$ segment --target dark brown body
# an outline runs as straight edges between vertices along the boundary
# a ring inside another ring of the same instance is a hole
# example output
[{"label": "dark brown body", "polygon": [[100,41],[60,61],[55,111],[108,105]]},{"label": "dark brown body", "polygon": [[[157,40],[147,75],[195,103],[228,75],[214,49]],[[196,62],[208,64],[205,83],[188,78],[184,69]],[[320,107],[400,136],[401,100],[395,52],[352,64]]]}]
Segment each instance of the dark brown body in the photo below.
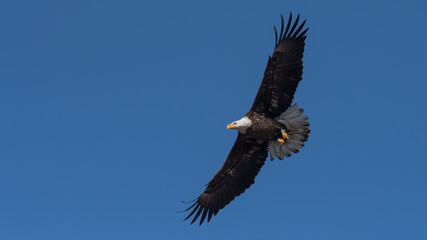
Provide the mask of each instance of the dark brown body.
[{"label": "dark brown body", "polygon": [[281,130],[286,130],[285,125],[273,119],[268,118],[261,115],[253,111],[249,111],[245,116],[249,118],[252,122],[252,126],[247,129],[245,134],[246,136],[264,140],[266,141],[271,140],[275,140],[278,138],[282,138]]}]

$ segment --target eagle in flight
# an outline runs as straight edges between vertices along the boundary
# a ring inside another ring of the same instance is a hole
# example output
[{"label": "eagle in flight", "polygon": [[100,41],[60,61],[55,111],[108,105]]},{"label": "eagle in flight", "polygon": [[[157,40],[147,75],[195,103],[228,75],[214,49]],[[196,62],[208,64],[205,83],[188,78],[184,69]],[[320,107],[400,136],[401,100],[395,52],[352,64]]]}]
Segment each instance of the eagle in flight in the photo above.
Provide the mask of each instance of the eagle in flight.
[{"label": "eagle in flight", "polygon": [[206,188],[200,196],[194,200],[192,205],[184,211],[191,211],[185,220],[193,216],[192,225],[200,216],[200,226],[207,216],[207,222],[237,196],[241,194],[254,183],[254,179],[264,164],[269,152],[271,161],[277,157],[281,160],[285,157],[290,157],[292,153],[297,153],[307,139],[310,132],[307,116],[303,115],[303,109],[297,107],[297,103],[291,106],[297,86],[302,77],[303,63],[302,61],[307,29],[304,29],[305,20],[298,26],[299,14],[292,25],[292,12],[290,16],[285,29],[283,16],[281,16],[281,27],[279,36],[274,26],[276,40],[273,54],[269,58],[260,87],[250,110],[239,120],[228,125],[226,129],[234,129],[238,131],[238,136],[223,166],[208,183]]}]

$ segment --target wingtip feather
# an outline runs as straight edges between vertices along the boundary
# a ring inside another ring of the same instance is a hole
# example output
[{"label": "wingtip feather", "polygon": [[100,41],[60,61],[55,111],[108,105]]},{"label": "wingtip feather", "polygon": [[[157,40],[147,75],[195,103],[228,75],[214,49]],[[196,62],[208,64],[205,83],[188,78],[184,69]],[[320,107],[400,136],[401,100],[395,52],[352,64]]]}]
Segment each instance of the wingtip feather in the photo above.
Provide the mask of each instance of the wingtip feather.
[{"label": "wingtip feather", "polygon": [[199,226],[203,224],[201,223],[203,223],[208,212],[208,210],[206,207],[203,211],[200,221]]},{"label": "wingtip feather", "polygon": [[191,223],[192,224],[196,221],[199,216],[204,208],[203,207],[199,205],[200,207],[193,219]]},{"label": "wingtip feather", "polygon": [[298,24],[300,16],[299,14],[298,14],[296,19],[290,31],[289,30],[289,35],[287,36],[285,36],[285,38],[290,37],[293,32]]},{"label": "wingtip feather", "polygon": [[274,25],[275,39],[275,46],[277,46],[278,40],[277,30],[275,26]]},{"label": "wingtip feather", "polygon": [[293,35],[290,37],[293,38],[297,37],[300,32],[304,26],[306,22],[306,20],[304,20],[300,25]]},{"label": "wingtip feather", "polygon": [[214,211],[213,210],[209,210],[209,212],[207,222],[211,222],[210,221],[213,215]]},{"label": "wingtip feather", "polygon": [[292,12],[290,12],[289,20],[288,21],[284,35],[285,36],[286,36],[289,30],[290,25],[292,21]]},{"label": "wingtip feather", "polygon": [[184,219],[184,221],[190,218],[194,213],[194,212],[201,206],[197,204],[194,208],[192,212]]},{"label": "wingtip feather", "polygon": [[281,17],[281,28],[279,40],[279,42],[281,38],[282,40],[284,25],[284,19],[282,14]]},{"label": "wingtip feather", "polygon": [[193,204],[191,206],[185,210],[181,211],[178,211],[178,213],[181,213],[186,212],[196,205],[197,203],[197,202]]}]

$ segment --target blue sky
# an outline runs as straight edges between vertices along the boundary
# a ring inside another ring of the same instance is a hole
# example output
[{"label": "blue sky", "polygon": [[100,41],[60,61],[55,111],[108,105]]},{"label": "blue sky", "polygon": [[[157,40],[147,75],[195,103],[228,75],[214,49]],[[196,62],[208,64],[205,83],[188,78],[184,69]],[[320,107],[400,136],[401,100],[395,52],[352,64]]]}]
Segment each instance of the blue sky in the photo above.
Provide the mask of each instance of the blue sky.
[{"label": "blue sky", "polygon": [[[3,1],[0,5],[0,239],[226,239],[427,239],[427,234],[426,92],[427,46],[427,4],[421,1],[257,1]],[[193,200],[222,165],[237,135],[235,131],[226,131],[227,124],[242,117],[250,107],[260,83],[267,60],[274,47],[273,25],[279,25],[281,12],[286,16],[290,11],[301,14],[310,28],[306,42],[303,79],[294,98],[310,118],[312,132],[306,145],[299,153],[284,161],[267,161],[252,187],[224,209],[208,224],[198,227],[182,221],[185,215],[176,213],[186,207],[180,200]]]}]

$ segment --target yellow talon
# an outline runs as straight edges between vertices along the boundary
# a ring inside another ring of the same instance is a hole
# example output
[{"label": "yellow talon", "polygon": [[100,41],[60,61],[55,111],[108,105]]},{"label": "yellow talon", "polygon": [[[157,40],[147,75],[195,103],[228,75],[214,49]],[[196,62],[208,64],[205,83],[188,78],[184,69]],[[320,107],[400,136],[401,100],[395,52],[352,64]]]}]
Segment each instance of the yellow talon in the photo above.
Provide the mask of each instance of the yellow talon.
[{"label": "yellow talon", "polygon": [[285,144],[285,140],[283,139],[279,139],[281,138],[277,139],[279,142],[279,143],[284,144]]},{"label": "yellow talon", "polygon": [[289,136],[286,132],[282,131],[282,135],[284,139],[289,139]]}]

